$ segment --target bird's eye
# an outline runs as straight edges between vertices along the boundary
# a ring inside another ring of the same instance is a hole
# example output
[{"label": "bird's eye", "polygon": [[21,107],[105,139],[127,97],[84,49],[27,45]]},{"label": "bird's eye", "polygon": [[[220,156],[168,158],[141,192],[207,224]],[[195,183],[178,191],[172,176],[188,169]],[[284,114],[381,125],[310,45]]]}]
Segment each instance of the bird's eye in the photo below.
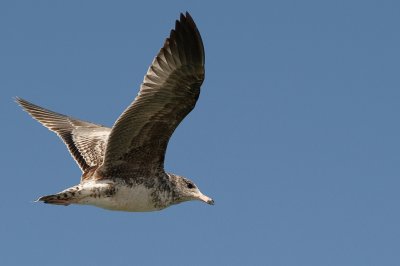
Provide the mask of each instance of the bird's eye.
[{"label": "bird's eye", "polygon": [[192,189],[195,187],[192,183],[187,183],[187,188]]}]

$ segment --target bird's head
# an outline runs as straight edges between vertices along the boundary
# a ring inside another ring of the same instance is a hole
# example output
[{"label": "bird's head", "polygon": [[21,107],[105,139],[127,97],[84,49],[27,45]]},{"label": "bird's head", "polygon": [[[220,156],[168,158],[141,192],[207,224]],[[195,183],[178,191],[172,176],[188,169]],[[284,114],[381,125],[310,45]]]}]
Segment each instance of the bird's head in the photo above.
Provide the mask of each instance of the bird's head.
[{"label": "bird's head", "polygon": [[199,200],[211,205],[214,205],[214,200],[211,198],[203,194],[194,183],[194,182],[184,177],[176,175],[174,175],[173,174],[176,187],[175,186],[176,198],[176,203],[185,202],[183,201]]}]

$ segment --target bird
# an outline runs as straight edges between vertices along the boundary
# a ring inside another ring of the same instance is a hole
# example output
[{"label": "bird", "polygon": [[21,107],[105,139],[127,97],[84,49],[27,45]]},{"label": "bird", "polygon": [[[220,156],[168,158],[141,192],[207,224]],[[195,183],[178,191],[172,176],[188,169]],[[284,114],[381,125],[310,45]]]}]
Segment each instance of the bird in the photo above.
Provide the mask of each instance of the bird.
[{"label": "bird", "polygon": [[67,206],[71,204],[89,205],[115,211],[142,212],[158,211],[179,203],[198,200],[214,206],[214,200],[202,193],[194,182],[186,177],[164,171],[165,154],[170,137],[181,122],[195,106],[200,94],[200,89],[205,77],[205,55],[203,43],[200,33],[191,15],[187,12],[175,20],[175,28],[171,30],[162,47],[152,62],[140,86],[137,96],[119,117],[111,128],[98,124],[81,120],[46,109],[16,96],[15,101],[36,120],[59,136],[82,171],[82,175],[79,183],[58,193],[42,196],[36,201],[50,204]]}]

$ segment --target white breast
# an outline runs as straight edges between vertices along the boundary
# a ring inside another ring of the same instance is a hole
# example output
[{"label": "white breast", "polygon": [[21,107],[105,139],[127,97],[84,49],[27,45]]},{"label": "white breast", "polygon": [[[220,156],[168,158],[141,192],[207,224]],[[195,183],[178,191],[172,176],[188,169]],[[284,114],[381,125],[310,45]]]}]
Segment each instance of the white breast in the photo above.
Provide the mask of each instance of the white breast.
[{"label": "white breast", "polygon": [[[101,195],[101,194],[97,197],[88,196],[80,200],[78,204],[91,205],[106,209],[113,210],[127,211],[134,212],[142,212],[159,210],[161,208],[155,208],[152,199],[151,194],[153,191],[153,189],[149,189],[141,185],[136,186],[132,187],[125,186],[118,184],[114,184],[116,192],[113,196]],[[105,189],[109,188],[110,184],[101,184],[97,183],[89,186],[84,186],[88,190],[93,190],[93,188],[105,190]]]}]

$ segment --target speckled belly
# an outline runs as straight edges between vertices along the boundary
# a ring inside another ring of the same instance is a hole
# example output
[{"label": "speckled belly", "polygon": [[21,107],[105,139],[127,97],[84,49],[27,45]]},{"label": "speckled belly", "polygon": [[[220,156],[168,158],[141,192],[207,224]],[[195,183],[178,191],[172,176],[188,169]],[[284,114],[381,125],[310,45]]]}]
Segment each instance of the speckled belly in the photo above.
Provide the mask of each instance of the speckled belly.
[{"label": "speckled belly", "polygon": [[134,187],[120,186],[115,186],[115,194],[111,195],[100,195],[97,197],[87,197],[81,200],[79,203],[82,204],[92,205],[106,209],[112,210],[129,211],[134,212],[138,212],[155,211],[163,208],[156,207],[153,201],[152,194],[154,189],[149,189],[143,186],[139,185]]}]

